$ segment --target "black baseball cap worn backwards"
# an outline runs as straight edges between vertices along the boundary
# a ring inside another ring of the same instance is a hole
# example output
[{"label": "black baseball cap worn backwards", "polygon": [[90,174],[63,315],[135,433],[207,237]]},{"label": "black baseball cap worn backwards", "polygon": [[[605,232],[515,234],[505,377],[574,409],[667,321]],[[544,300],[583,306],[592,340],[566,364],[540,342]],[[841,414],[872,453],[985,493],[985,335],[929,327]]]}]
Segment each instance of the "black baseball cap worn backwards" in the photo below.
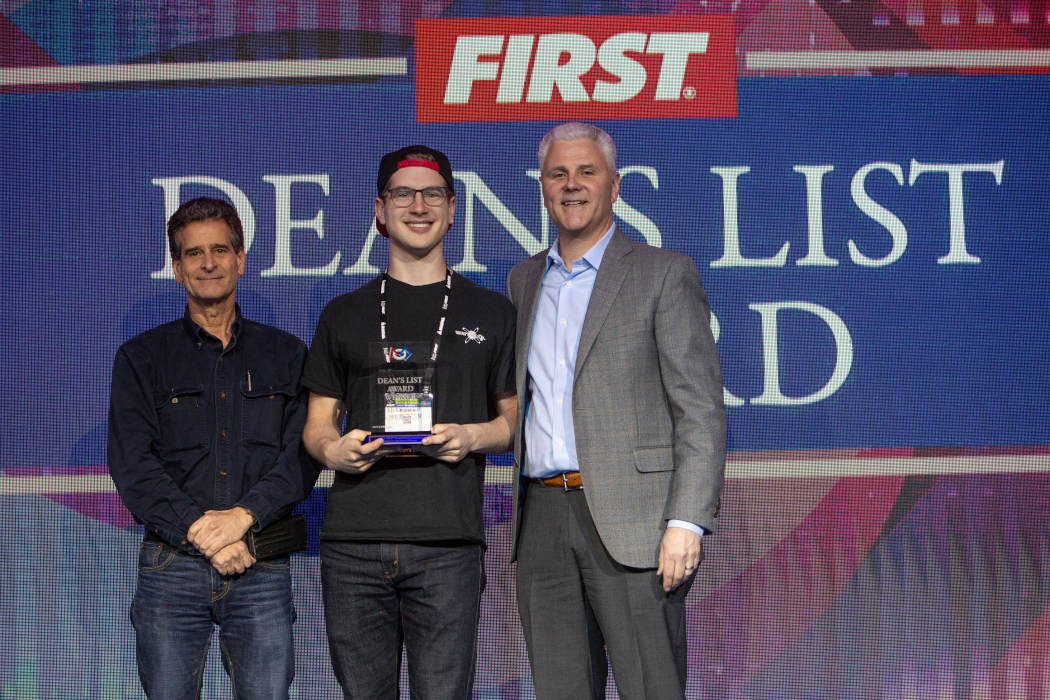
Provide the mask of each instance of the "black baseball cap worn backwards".
[{"label": "black baseball cap worn backwards", "polygon": [[[383,156],[380,163],[376,181],[377,189],[377,196],[382,196],[389,180],[397,170],[407,167],[426,167],[439,173],[446,182],[451,197],[455,194],[454,181],[450,163],[446,155],[435,149],[422,145],[406,146]],[[377,220],[376,225],[378,232],[385,237],[389,237],[386,227]],[[432,156],[434,161],[418,158],[406,157],[422,153]]]}]

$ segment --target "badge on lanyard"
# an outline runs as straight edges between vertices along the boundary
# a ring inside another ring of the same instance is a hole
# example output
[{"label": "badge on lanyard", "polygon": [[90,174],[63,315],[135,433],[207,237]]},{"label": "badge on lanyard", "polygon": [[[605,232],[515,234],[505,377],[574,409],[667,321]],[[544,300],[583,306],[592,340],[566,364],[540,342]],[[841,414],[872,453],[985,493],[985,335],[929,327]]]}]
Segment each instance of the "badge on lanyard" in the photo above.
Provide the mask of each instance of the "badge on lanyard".
[{"label": "badge on lanyard", "polygon": [[[406,432],[430,432],[433,424],[433,387],[424,387],[423,371],[418,369],[407,370],[386,369],[377,371],[374,375],[373,395],[373,406],[381,408],[380,412],[373,411],[373,432],[377,430],[387,433]],[[402,351],[408,348],[397,348]]]},{"label": "badge on lanyard", "polygon": [[398,342],[387,339],[387,304],[386,291],[387,277],[385,272],[381,281],[380,300],[380,343],[370,343],[370,364],[375,369],[371,374],[370,402],[371,406],[371,438],[384,437],[384,442],[409,444],[416,443],[430,433],[435,418],[434,389],[436,363],[446,318],[452,275],[451,270],[446,269],[446,291],[442,305],[441,315],[433,344],[428,346],[426,342]]}]

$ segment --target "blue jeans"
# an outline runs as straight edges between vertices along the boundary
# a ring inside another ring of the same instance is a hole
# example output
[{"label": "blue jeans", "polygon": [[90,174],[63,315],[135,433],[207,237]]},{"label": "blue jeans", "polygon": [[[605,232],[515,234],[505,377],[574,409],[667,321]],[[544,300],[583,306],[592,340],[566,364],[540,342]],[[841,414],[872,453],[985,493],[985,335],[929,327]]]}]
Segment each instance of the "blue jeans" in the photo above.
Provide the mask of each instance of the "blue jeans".
[{"label": "blue jeans", "polygon": [[375,543],[322,541],[320,545],[322,585],[326,624],[334,672],[348,700],[396,700],[399,696],[400,658],[403,644],[408,666],[410,693],[412,700],[467,700],[471,697],[476,661],[476,643],[482,591],[485,585],[483,547],[479,544]]},{"label": "blue jeans", "polygon": [[224,576],[218,573],[205,558],[188,555],[164,543],[148,540],[141,545],[137,586],[131,609],[131,619],[136,632],[139,676],[149,700],[192,700],[200,697],[204,666],[214,626],[218,625],[222,663],[231,679],[234,697],[240,700],[287,700],[294,672],[293,624],[295,617],[287,556],[255,564],[242,575]]}]

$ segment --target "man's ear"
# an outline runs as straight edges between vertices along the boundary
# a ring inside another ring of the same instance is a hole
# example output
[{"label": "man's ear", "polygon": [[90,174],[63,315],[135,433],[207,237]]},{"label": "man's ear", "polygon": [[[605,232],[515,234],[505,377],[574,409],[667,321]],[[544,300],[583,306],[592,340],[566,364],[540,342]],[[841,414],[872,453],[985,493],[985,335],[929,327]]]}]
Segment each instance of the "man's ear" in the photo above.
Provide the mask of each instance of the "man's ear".
[{"label": "man's ear", "polygon": [[177,284],[181,285],[183,284],[183,280],[181,268],[181,259],[172,258],[172,266],[175,278]]},{"label": "man's ear", "polygon": [[384,205],[385,203],[383,198],[377,196],[374,201],[374,208],[376,219],[380,224],[385,225],[385,216]]}]

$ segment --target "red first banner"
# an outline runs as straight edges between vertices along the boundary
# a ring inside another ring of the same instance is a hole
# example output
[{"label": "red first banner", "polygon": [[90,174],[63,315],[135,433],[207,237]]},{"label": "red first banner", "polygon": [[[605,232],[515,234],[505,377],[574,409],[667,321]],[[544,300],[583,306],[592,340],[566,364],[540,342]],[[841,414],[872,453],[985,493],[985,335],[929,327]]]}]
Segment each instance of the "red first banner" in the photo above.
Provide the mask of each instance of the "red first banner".
[{"label": "red first banner", "polygon": [[734,23],[731,17],[675,15],[667,16],[521,18],[421,20],[416,23],[417,121],[430,123],[482,121],[573,120],[735,117],[737,113],[735,39]]}]

